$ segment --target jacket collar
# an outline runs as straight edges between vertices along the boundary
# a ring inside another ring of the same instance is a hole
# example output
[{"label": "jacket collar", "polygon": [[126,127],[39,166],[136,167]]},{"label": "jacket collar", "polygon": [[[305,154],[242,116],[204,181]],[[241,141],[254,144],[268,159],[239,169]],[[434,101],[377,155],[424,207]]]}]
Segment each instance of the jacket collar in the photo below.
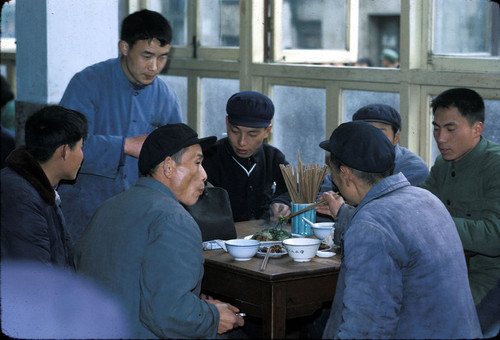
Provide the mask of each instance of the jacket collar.
[{"label": "jacket collar", "polygon": [[55,191],[37,160],[28,152],[25,146],[20,146],[13,150],[6,159],[6,165],[29,182],[37,191],[45,202],[50,205],[55,205]]}]

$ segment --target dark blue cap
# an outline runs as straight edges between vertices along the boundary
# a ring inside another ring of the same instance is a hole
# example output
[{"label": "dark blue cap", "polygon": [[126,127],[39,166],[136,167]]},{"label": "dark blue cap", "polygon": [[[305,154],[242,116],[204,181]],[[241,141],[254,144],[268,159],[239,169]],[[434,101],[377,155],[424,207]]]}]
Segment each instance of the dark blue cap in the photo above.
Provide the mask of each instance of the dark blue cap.
[{"label": "dark blue cap", "polygon": [[176,124],[169,124],[159,127],[148,135],[144,142],[140,152],[138,163],[139,170],[141,174],[146,175],[157,165],[163,161],[168,156],[173,155],[182,149],[199,143],[203,151],[214,144],[217,138],[214,136],[202,138],[198,138],[198,134],[188,125],[181,123]]},{"label": "dark blue cap", "polygon": [[243,91],[235,94],[230,97],[227,103],[226,109],[228,116],[229,123],[235,126],[241,126],[259,128],[264,127],[268,127],[271,123],[274,113],[274,105],[270,98],[256,91]]},{"label": "dark blue cap", "polygon": [[319,144],[321,148],[329,152],[347,166],[360,171],[371,173],[382,173],[394,167],[395,157],[395,148],[381,130],[365,122],[359,121],[352,121],[340,125],[333,131],[329,140],[324,141]]},{"label": "dark blue cap", "polygon": [[363,107],[358,110],[354,114],[352,118],[353,121],[378,122],[391,125],[392,126],[399,130],[401,129],[401,117],[398,111],[388,105],[382,104],[371,104]]}]

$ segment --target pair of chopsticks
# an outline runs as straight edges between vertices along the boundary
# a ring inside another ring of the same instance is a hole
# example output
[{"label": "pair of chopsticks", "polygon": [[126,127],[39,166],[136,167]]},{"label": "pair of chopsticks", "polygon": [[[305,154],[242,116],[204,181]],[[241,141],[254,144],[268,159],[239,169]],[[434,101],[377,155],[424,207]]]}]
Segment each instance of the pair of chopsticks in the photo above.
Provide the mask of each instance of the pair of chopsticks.
[{"label": "pair of chopsticks", "polygon": [[271,250],[271,246],[269,246],[267,250],[266,254],[260,268],[260,271],[264,271],[265,270],[270,256]]},{"label": "pair of chopsticks", "polygon": [[309,206],[289,215],[282,218],[280,220],[284,222],[294,217],[312,209],[316,207],[324,204],[327,203],[327,200],[321,199],[320,200],[314,203]]}]

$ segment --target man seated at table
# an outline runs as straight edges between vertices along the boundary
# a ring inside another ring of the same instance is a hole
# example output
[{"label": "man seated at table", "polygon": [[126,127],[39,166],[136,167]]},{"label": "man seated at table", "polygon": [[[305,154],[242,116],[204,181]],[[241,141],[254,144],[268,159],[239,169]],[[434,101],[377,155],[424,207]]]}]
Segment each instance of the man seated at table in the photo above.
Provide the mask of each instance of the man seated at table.
[{"label": "man seated at table", "polygon": [[[417,185],[425,181],[429,174],[429,168],[423,159],[406,148],[399,146],[401,123],[401,117],[398,111],[388,105],[375,103],[367,105],[357,110],[352,117],[352,121],[364,121],[380,129],[386,136],[394,146],[395,150],[395,163],[394,174],[401,172],[412,185]],[[331,174],[327,174],[322,184],[320,191],[320,196],[323,192],[330,191],[336,191],[331,178]]]},{"label": "man seated at table", "polygon": [[216,137],[197,138],[197,133],[185,124],[164,125],[153,131],[146,139],[140,153],[138,165],[142,176],[134,187],[106,201],[98,210],[76,245],[75,260],[77,271],[92,278],[118,296],[128,314],[132,338],[213,338],[245,323],[243,318],[235,313],[240,311],[232,305],[200,295],[201,283],[204,271],[201,233],[195,221],[180,203],[189,206],[194,204],[203,192],[206,173],[202,166],[203,155],[202,150],[215,143]]},{"label": "man seated at table", "polygon": [[63,179],[71,181],[76,178],[84,157],[82,149],[88,132],[88,123],[84,114],[56,105],[51,105],[41,109],[29,117],[25,126],[25,145],[19,146],[10,153],[6,160],[7,167],[1,170],[1,254],[3,259],[11,259],[35,261],[48,265],[73,268],[72,253],[72,244],[61,208],[61,200],[55,189]]},{"label": "man seated at table", "polygon": [[467,270],[461,242],[451,217],[439,199],[426,190],[412,186],[401,173],[393,175],[395,153],[393,144],[380,130],[365,122],[347,122],[334,130],[329,140],[322,142],[320,147],[331,153],[330,163],[332,178],[342,196],[333,192],[323,193],[322,198],[328,200],[328,205],[316,208],[323,213],[329,213],[334,219],[345,201],[354,207],[349,224],[341,236],[341,250],[342,262],[330,315],[323,334],[324,338],[480,338],[481,332],[467,277]]},{"label": "man seated at table", "polygon": [[437,158],[428,178],[421,186],[436,195],[445,205],[453,218],[464,249],[478,254],[470,258],[469,273],[470,286],[476,305],[496,283],[500,274],[500,145],[492,142],[482,136],[485,113],[484,101],[477,92],[466,88],[455,88],[445,91],[432,100],[431,104],[434,116],[434,137],[441,154]]},{"label": "man seated at table", "polygon": [[288,164],[283,153],[276,148],[264,142],[273,128],[271,123],[274,113],[274,105],[270,98],[258,92],[252,91],[243,91],[230,96],[226,107],[227,115],[226,119],[227,137],[220,140],[211,148],[206,151],[203,165],[207,172],[208,182],[215,186],[222,187],[228,191],[235,222],[256,219],[269,219],[277,222],[280,215],[285,216],[290,213],[290,199],[279,164]]}]

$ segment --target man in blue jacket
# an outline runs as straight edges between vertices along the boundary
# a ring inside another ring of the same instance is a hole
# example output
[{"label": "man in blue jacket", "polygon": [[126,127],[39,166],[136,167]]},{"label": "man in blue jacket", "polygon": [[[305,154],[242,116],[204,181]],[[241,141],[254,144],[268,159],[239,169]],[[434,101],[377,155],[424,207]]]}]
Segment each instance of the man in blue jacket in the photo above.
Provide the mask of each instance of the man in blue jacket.
[{"label": "man in blue jacket", "polygon": [[200,295],[201,285],[204,270],[201,232],[195,221],[182,205],[193,206],[204,191],[207,174],[202,166],[203,150],[215,143],[215,137],[198,138],[196,132],[184,124],[169,124],[152,132],[146,140],[140,154],[138,166],[142,176],[134,187],[106,201],[97,211],[75,248],[75,260],[77,272],[92,278],[115,294],[126,310],[132,338],[198,338],[213,338],[245,323],[243,318],[236,314],[239,310],[232,305]]},{"label": "man in blue jacket", "polygon": [[117,58],[110,59],[87,67],[72,78],[59,105],[84,113],[89,120],[89,137],[84,147],[85,159],[75,185],[61,185],[59,192],[64,202],[63,211],[67,219],[69,231],[75,241],[79,238],[97,207],[107,199],[133,186],[138,179],[137,160],[142,145],[148,134],[158,127],[170,123],[178,123],[182,121],[181,110],[176,94],[165,82],[157,77],[166,64],[171,46],[172,34],[170,23],[160,14],[146,9],[134,13],[125,18],[122,24],[120,40],[118,45],[121,55]]},{"label": "man in blue jacket", "polygon": [[343,217],[337,214],[345,202],[356,208],[346,216],[350,219],[340,237],[342,262],[331,312],[323,334],[324,338],[472,338],[482,337],[480,327],[468,282],[467,271],[463,249],[452,218],[440,200],[428,191],[411,185],[401,173],[393,175],[395,153],[393,145],[381,130],[365,122],[349,122],[341,125],[333,132],[329,140],[322,142],[320,147],[331,153],[330,166],[333,180],[342,196],[333,192],[324,193],[321,197],[328,200],[328,206],[316,208],[321,212],[329,214],[340,221]]}]

